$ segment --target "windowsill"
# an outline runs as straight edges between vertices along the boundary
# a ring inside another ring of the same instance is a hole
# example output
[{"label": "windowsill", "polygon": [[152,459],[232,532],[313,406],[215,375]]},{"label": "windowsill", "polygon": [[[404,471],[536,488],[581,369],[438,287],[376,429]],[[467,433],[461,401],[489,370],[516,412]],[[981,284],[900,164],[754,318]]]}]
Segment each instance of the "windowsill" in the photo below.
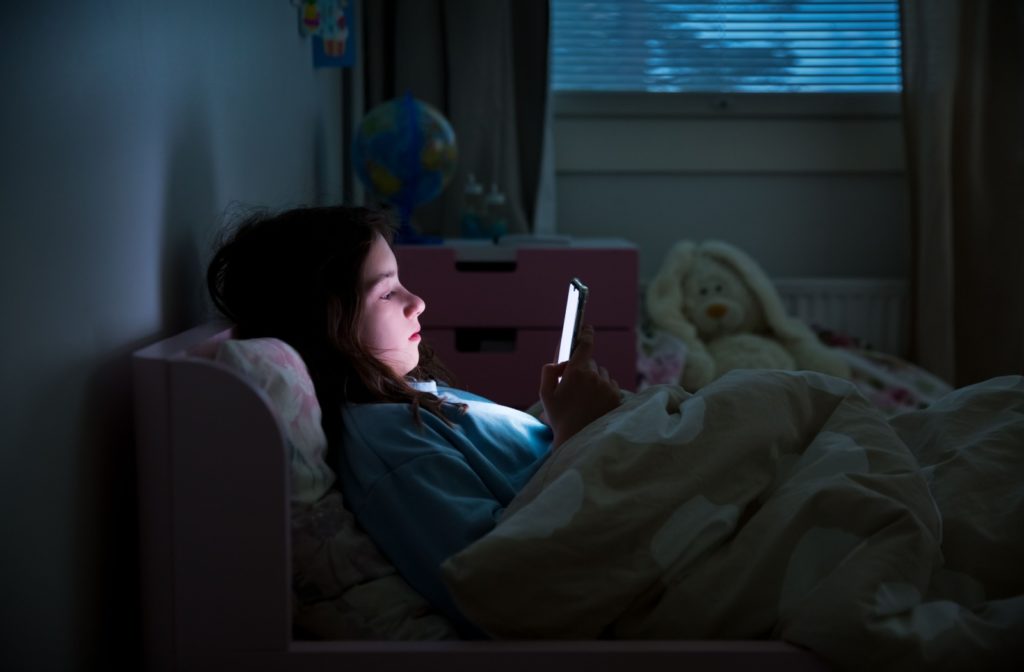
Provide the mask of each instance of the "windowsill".
[{"label": "windowsill", "polygon": [[809,118],[820,119],[897,119],[901,117],[901,93],[834,93],[830,94],[804,93],[761,94],[755,93],[676,93],[555,91],[553,95],[553,111],[557,118],[644,117],[735,119]]}]

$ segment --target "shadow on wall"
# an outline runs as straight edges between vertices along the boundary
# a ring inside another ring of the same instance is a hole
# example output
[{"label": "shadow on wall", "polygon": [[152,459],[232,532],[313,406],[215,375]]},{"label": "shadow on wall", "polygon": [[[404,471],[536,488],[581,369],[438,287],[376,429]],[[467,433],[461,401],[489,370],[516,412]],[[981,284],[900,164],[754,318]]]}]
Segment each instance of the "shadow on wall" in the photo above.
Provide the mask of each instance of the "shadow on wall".
[{"label": "shadow on wall", "polygon": [[185,330],[207,318],[204,263],[217,226],[210,132],[197,113],[183,115],[181,126],[170,136],[163,217],[162,245],[159,259],[161,320],[157,334],[123,346],[95,363],[84,381],[84,405],[79,430],[81,468],[75,525],[78,574],[75,578],[78,658],[87,666],[140,668],[142,659],[140,618],[138,505],[131,358],[134,351],[162,337]]},{"label": "shadow on wall", "polygon": [[181,129],[171,141],[164,206],[164,224],[161,267],[162,332],[167,335],[179,332],[200,322],[208,316],[205,281],[205,267],[213,240],[211,233],[217,229],[215,206],[216,188],[209,131],[195,115],[189,114]]},{"label": "shadow on wall", "polygon": [[[310,152],[313,157],[313,181],[316,191],[316,203],[322,203],[329,202],[333,193],[337,191],[338,186],[332,187],[329,181],[330,177],[327,137],[322,119],[318,118],[311,136],[312,147]],[[348,168],[342,167],[343,172]]]}]

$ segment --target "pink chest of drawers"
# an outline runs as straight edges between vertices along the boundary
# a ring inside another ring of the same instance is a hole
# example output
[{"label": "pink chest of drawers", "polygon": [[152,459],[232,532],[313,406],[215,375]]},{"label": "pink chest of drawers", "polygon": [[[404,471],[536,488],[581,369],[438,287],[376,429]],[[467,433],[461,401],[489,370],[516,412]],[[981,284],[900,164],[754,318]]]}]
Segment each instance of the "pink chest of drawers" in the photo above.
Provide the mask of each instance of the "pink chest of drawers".
[{"label": "pink chest of drawers", "polygon": [[504,246],[487,242],[451,240],[441,245],[395,246],[401,282],[427,302],[421,321],[423,338],[458,378],[459,387],[507,405],[523,409],[537,401],[541,366],[554,358],[562,322],[568,281],[575,275],[591,288],[584,321],[595,326],[595,358],[627,391],[635,388],[638,251],[632,243],[617,239],[578,239],[569,244]]}]

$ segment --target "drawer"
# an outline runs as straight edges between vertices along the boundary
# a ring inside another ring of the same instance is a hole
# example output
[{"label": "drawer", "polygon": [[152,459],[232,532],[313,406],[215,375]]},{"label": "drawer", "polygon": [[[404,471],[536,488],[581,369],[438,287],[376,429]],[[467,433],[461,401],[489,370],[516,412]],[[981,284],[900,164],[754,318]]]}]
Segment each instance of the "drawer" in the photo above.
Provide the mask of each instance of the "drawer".
[{"label": "drawer", "polygon": [[637,317],[637,254],[635,248],[602,248],[584,249],[548,248],[525,248],[514,250],[508,261],[467,262],[458,260],[454,249],[441,246],[396,246],[402,284],[424,299],[427,307],[421,322],[425,328],[473,327],[561,328],[568,284],[572,277],[579,277],[590,289],[585,320],[596,327],[622,328],[635,325]]},{"label": "drawer", "polygon": [[[424,328],[422,333],[425,341],[458,379],[458,386],[497,402],[518,408],[526,408],[538,401],[541,367],[554,359],[561,331],[550,329],[504,329],[496,332],[467,328]],[[622,389],[635,390],[636,370],[636,352],[635,329],[595,330],[595,360],[606,368]]]}]

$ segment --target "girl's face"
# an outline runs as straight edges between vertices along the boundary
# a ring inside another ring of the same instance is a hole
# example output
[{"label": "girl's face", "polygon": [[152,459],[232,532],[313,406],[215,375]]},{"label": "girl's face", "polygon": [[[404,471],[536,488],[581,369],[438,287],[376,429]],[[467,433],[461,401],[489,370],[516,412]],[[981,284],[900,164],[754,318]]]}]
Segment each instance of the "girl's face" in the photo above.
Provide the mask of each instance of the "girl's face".
[{"label": "girl's face", "polygon": [[397,261],[391,249],[379,234],[372,245],[364,262],[361,277],[363,297],[363,306],[358,328],[360,340],[384,364],[389,367],[400,377],[404,377],[417,366],[419,359],[420,327],[418,318],[425,308],[425,302],[419,297],[405,289],[399,281]]}]

